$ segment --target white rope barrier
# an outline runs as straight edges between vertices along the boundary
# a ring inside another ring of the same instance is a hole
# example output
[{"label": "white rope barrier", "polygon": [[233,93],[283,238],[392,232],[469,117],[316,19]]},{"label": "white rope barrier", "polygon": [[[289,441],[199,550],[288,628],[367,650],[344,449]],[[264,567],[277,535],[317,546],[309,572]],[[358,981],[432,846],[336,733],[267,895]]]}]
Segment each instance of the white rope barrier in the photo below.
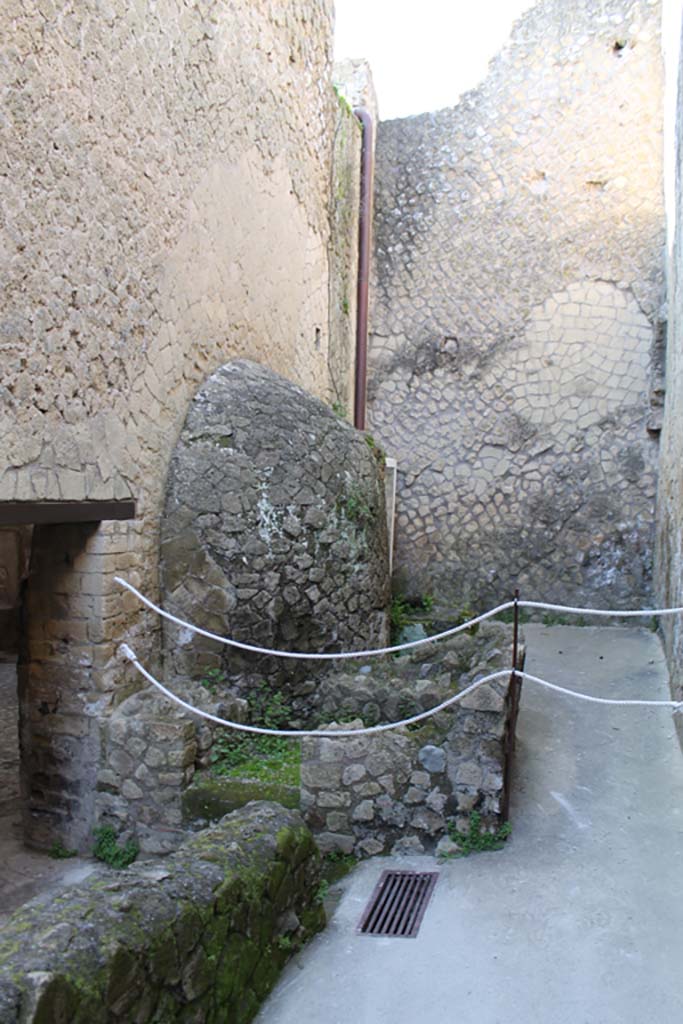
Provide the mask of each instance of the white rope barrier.
[{"label": "white rope barrier", "polygon": [[657,609],[629,610],[616,610],[575,607],[523,600],[518,600],[518,607],[548,610],[569,614],[614,617],[656,617],[683,613],[683,607],[676,607]]},{"label": "white rope barrier", "polygon": [[660,609],[629,610],[584,608],[524,600],[508,601],[486,612],[463,623],[436,634],[402,644],[366,650],[331,653],[319,653],[277,650],[244,643],[203,629],[173,615],[154,603],[123,578],[116,576],[113,580],[134,595],[144,604],[163,618],[194,633],[250,653],[300,660],[333,660],[356,659],[397,653],[451,637],[511,608],[529,608],[559,612],[568,614],[613,617],[655,617],[683,613],[683,607],[676,607]]},{"label": "white rope barrier", "polygon": [[[413,724],[426,719],[459,702],[479,687],[496,679],[509,677],[513,672],[509,669],[495,672],[476,680],[463,690],[434,707],[398,721],[356,729],[312,730],[280,730],[244,724],[225,719],[202,710],[179,697],[157,680],[139,661],[134,651],[125,643],[120,646],[120,653],[129,659],[139,673],[169,699],[184,709],[216,724],[239,731],[261,735],[281,737],[320,737],[333,738],[374,734]],[[513,675],[561,694],[592,703],[617,706],[673,707],[674,712],[682,710],[683,702],[634,699],[611,699],[598,697],[565,688],[525,672],[516,670]]]},{"label": "white rope barrier", "polygon": [[447,638],[463,631],[514,606],[514,601],[509,601],[466,622],[429,637],[423,638],[398,645],[361,651],[353,651],[333,653],[320,653],[289,651],[270,649],[242,642],[205,630],[175,616],[156,605],[128,582],[117,576],[113,580],[136,596],[142,603],[167,620],[200,635],[232,647],[252,653],[301,660],[327,660],[356,659],[395,653]]}]

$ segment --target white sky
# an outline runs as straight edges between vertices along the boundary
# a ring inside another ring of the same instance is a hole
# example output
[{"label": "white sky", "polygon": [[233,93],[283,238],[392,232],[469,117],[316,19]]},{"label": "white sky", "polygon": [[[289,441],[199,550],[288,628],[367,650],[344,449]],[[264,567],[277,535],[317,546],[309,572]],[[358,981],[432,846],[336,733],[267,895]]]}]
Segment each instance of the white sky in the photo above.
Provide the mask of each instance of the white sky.
[{"label": "white sky", "polygon": [[462,93],[475,86],[485,77],[489,60],[500,50],[509,36],[513,22],[537,0],[385,0],[335,0],[336,21],[335,34],[335,59],[364,57],[369,60],[378,97],[380,118],[384,120],[438,109],[455,104]]}]

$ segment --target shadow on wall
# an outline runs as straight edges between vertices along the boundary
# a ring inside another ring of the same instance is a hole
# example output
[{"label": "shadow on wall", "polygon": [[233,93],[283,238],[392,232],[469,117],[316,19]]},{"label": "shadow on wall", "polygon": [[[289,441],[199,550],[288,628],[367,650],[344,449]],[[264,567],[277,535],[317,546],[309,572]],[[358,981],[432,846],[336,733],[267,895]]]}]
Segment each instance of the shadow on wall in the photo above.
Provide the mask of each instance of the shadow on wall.
[{"label": "shadow on wall", "polygon": [[19,647],[21,608],[21,594],[22,584],[28,575],[32,527],[28,526],[0,526],[0,658],[6,655],[17,657]]}]

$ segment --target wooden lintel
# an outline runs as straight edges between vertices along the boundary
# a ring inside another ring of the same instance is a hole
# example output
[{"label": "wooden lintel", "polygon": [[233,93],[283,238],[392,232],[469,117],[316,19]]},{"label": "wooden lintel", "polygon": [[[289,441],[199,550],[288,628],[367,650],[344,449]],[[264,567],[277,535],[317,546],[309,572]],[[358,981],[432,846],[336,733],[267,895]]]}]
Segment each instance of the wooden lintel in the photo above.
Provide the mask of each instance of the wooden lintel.
[{"label": "wooden lintel", "polygon": [[49,524],[95,522],[110,520],[125,520],[134,519],[136,514],[134,498],[115,501],[23,501],[0,502],[0,525]]}]

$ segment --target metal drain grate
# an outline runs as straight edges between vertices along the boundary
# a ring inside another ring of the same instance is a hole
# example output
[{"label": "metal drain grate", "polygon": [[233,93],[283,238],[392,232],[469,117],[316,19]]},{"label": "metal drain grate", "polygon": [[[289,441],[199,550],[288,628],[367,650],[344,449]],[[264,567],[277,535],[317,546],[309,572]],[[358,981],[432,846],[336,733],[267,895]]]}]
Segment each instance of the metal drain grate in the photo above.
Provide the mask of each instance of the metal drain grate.
[{"label": "metal drain grate", "polygon": [[358,931],[363,934],[381,936],[416,937],[424,914],[438,877],[438,872],[421,872],[384,870],[358,925]]}]

